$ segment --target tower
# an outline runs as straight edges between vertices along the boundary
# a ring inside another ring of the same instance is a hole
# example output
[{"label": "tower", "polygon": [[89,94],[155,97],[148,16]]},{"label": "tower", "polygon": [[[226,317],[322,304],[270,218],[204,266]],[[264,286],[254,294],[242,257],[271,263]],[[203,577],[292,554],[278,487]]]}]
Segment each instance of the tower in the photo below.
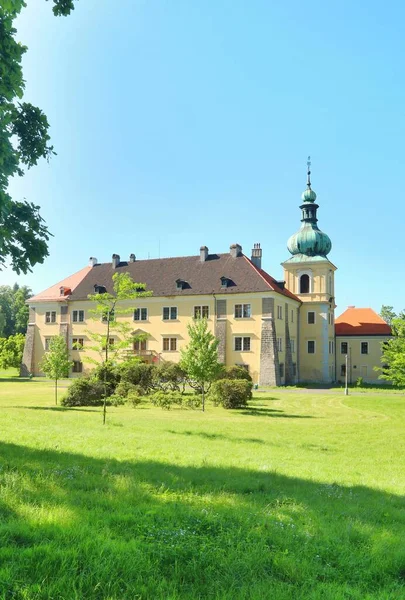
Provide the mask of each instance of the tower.
[{"label": "tower", "polygon": [[318,228],[316,194],[311,187],[310,157],[308,157],[307,168],[307,187],[301,196],[302,202],[300,207],[302,214],[300,230],[289,238],[287,247],[292,256],[283,263],[286,287],[303,301],[300,310],[298,350],[299,381],[330,383],[335,380],[334,315],[335,304],[334,289],[334,272],[336,268],[327,258],[332,246],[330,238]]}]

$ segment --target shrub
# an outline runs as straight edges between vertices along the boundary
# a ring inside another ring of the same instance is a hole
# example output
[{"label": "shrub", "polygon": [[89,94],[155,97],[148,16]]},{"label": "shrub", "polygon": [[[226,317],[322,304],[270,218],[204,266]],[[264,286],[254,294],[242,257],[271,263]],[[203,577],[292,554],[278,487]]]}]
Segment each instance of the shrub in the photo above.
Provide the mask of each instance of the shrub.
[{"label": "shrub", "polygon": [[181,393],[177,391],[157,391],[150,397],[151,401],[155,406],[159,406],[163,409],[169,410],[172,405],[177,405],[181,406],[183,402],[183,397]]},{"label": "shrub", "polygon": [[364,387],[365,385],[363,377],[358,377],[356,381],[356,386],[359,387]]},{"label": "shrub", "polygon": [[163,390],[180,391],[180,385],[184,384],[185,377],[185,373],[179,364],[168,361],[169,362],[164,362],[156,366],[153,372],[153,387]]},{"label": "shrub", "polygon": [[137,391],[134,389],[135,390],[130,390],[126,398],[126,403],[135,408],[142,402],[143,398],[141,394]]},{"label": "shrub", "polygon": [[136,385],[130,382],[126,381],[121,381],[118,385],[114,394],[126,399],[130,393],[135,393],[140,396],[144,394],[144,390],[140,385]]},{"label": "shrub", "polygon": [[223,366],[220,374],[218,379],[237,380],[244,380],[252,382],[252,378],[248,371],[245,368],[235,365],[231,366]]},{"label": "shrub", "polygon": [[141,387],[145,394],[152,390],[154,370],[157,368],[153,365],[145,364],[135,360],[130,360],[120,364],[119,370],[121,377],[121,381],[128,382]]},{"label": "shrub", "polygon": [[107,396],[114,394],[116,388],[120,380],[120,374],[118,366],[114,364],[110,361],[100,364],[94,369],[92,373],[92,377],[96,380],[100,382],[104,385],[104,376],[106,380]]},{"label": "shrub", "polygon": [[61,403],[62,406],[98,406],[103,404],[104,386],[102,382],[98,381],[92,377],[82,377],[78,379],[75,379],[68,389],[67,394],[62,398]]},{"label": "shrub", "polygon": [[247,407],[247,402],[252,396],[252,383],[243,379],[222,379],[213,383],[210,393],[210,398],[214,403],[216,405],[220,405],[227,409]]},{"label": "shrub", "polygon": [[115,406],[121,406],[125,404],[126,402],[126,398],[118,395],[119,394],[112,394],[108,399],[108,405]]}]

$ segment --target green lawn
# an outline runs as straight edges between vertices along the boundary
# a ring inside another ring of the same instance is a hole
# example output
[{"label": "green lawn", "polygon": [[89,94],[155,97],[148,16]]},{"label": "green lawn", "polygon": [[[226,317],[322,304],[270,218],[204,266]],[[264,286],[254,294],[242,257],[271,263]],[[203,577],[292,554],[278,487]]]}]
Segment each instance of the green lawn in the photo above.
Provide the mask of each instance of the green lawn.
[{"label": "green lawn", "polygon": [[53,406],[53,383],[38,380],[20,381],[10,378],[0,381],[0,598],[28,600],[243,599],[352,600],[405,598],[405,438],[405,396],[396,394],[354,395],[345,397],[342,392],[276,391],[258,393],[247,410],[227,411],[209,406],[207,412],[176,409],[167,412],[144,405],[136,409],[124,407],[110,408],[107,425],[103,427],[100,409],[69,409]]}]

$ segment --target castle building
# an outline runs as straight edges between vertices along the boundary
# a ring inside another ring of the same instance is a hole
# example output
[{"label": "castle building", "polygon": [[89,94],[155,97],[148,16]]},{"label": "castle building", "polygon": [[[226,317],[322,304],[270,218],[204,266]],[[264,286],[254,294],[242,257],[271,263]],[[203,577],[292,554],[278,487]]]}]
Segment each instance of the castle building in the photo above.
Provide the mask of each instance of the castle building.
[{"label": "castle building", "polygon": [[[331,383],[342,378],[343,350],[353,351],[350,368],[351,378],[361,376],[367,381],[378,381],[378,376],[372,368],[380,365],[381,341],[389,337],[391,329],[369,308],[361,315],[366,321],[360,329],[352,328],[350,333],[343,325],[354,320],[353,313],[347,311],[335,322],[334,264],[328,258],[332,245],[329,237],[318,228],[316,194],[311,188],[309,162],[307,187],[302,196],[300,230],[289,238],[287,246],[291,256],[283,262],[284,280],[276,280],[262,269],[262,248],[255,243],[250,257],[244,255],[240,244],[231,244],[229,252],[221,254],[210,253],[206,246],[202,246],[198,255],[185,257],[141,260],[131,254],[128,261],[121,261],[120,256],[113,253],[111,263],[100,263],[91,257],[88,266],[28,300],[29,320],[21,374],[41,375],[40,363],[53,335],[63,335],[69,347],[73,363],[72,376],[82,373],[93,367],[86,359],[100,359],[90,348],[89,331],[102,333],[107,325],[101,320],[94,320],[90,315],[95,303],[87,298],[96,292],[112,292],[112,274],[127,272],[135,282],[143,283],[153,295],[126,304],[131,313],[116,317],[130,322],[134,335],[145,334],[146,341],[135,341],[128,351],[148,362],[180,361],[180,348],[188,344],[187,326],[194,318],[207,318],[209,327],[219,340],[219,360],[226,365],[240,365],[249,370],[254,382],[263,385],[285,385],[300,382]],[[379,320],[380,330],[373,329]],[[359,349],[361,361],[354,353]]]}]

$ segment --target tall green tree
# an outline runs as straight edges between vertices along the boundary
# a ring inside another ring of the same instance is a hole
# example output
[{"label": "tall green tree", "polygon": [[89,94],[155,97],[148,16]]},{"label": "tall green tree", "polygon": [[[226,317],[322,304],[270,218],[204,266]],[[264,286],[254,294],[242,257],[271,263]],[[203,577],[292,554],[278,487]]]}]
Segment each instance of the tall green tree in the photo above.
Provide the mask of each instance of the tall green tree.
[{"label": "tall green tree", "polygon": [[69,357],[69,351],[64,336],[55,336],[51,338],[50,343],[49,350],[46,352],[40,365],[41,370],[45,373],[47,377],[54,380],[55,386],[55,403],[57,406],[58,400],[58,382],[61,378],[68,377],[72,362]]},{"label": "tall green tree", "polygon": [[384,321],[386,321],[387,324],[391,326],[392,322],[397,316],[392,306],[386,305],[382,305],[380,313],[380,315]]},{"label": "tall green tree", "polygon": [[21,287],[15,283],[13,287],[7,286],[0,286],[0,335],[6,337],[19,333],[26,333],[28,320],[29,309],[26,300],[33,295],[30,288],[26,286]]},{"label": "tall green tree", "polygon": [[[147,337],[143,335],[134,335],[131,324],[127,321],[118,318],[133,313],[135,308],[134,303],[136,299],[151,296],[153,291],[147,291],[145,284],[134,282],[128,273],[114,273],[113,278],[113,293],[106,292],[92,294],[87,297],[96,304],[90,312],[93,318],[100,321],[104,324],[104,330],[100,333],[88,329],[87,333],[93,341],[93,345],[89,345],[86,349],[95,351],[99,354],[102,362],[104,377],[103,423],[105,424],[106,418],[107,387],[107,368],[112,358],[118,360],[129,348],[131,341],[142,341]],[[88,361],[98,365],[100,362],[88,357]]]},{"label": "tall green tree", "polygon": [[205,396],[211,384],[216,378],[220,372],[222,367],[218,360],[218,350],[219,340],[212,333],[209,329],[207,319],[200,319],[188,324],[187,330],[190,340],[186,348],[180,350],[181,354],[181,359],[180,364],[182,368],[187,374],[190,384],[201,391],[202,401],[202,411],[205,411]]},{"label": "tall green tree", "polygon": [[0,368],[6,369],[9,368],[15,368],[19,369],[22,361],[25,340],[25,336],[22,334],[17,334],[6,338],[0,338]]},{"label": "tall green tree", "polygon": [[376,369],[381,372],[380,378],[385,380],[392,381],[394,385],[401,386],[405,386],[405,314],[403,311],[399,316],[393,319],[391,323],[393,338],[387,341],[382,344],[382,352],[381,361],[383,366]]},{"label": "tall green tree", "polygon": [[[26,4],[25,0],[1,0],[0,5],[0,268],[8,262],[17,273],[29,271],[35,264],[43,262],[48,253],[48,242],[50,234],[39,212],[39,206],[25,201],[13,200],[8,192],[8,185],[11,177],[22,176],[25,168],[30,169],[42,158],[49,159],[54,152],[48,132],[49,124],[46,116],[41,109],[23,100],[25,85],[22,69],[22,57],[28,48],[17,41],[14,21]],[[74,8],[74,0],[53,0],[53,11],[55,15],[68,15]]]}]

